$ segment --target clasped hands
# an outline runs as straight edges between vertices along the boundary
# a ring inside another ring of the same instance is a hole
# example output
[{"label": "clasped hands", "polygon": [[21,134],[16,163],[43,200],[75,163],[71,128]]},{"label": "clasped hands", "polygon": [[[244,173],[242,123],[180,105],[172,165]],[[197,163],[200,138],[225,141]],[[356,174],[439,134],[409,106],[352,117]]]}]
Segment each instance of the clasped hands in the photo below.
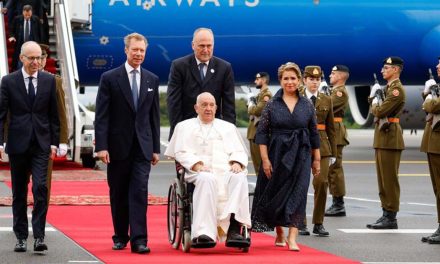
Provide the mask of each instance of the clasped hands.
[{"label": "clasped hands", "polygon": [[[199,161],[201,162],[198,162],[192,166],[191,170],[198,172],[210,172],[211,170],[209,167],[205,166],[203,162]],[[239,173],[243,171],[243,168],[241,164],[235,161],[231,161],[230,164],[231,169],[230,170],[234,173]]]}]

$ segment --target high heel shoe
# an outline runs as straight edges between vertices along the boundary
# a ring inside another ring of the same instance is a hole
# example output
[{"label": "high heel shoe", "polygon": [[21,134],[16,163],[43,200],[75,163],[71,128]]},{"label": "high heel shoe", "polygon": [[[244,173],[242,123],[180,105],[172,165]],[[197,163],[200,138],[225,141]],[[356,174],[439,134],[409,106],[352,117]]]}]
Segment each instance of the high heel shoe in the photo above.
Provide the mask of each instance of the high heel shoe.
[{"label": "high heel shoe", "polygon": [[300,249],[297,244],[296,242],[289,242],[287,239],[288,248],[290,251],[294,251],[299,252],[300,250]]},{"label": "high heel shoe", "polygon": [[279,235],[276,236],[275,245],[277,247],[285,247],[286,245],[287,239],[283,236],[277,236]]}]

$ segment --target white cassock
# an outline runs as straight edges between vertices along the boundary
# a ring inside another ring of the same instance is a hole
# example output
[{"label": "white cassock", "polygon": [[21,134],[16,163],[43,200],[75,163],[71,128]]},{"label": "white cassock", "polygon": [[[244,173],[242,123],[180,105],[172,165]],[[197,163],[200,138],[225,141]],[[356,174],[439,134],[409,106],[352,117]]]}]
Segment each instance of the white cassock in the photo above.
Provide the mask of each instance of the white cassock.
[{"label": "white cassock", "polygon": [[[192,238],[205,234],[214,240],[219,239],[224,240],[229,226],[231,213],[235,214],[235,219],[250,228],[251,224],[249,208],[249,203],[247,175],[248,152],[236,127],[232,124],[216,118],[211,124],[202,124],[199,118],[193,118],[181,122],[176,125],[173,135],[166,150],[165,155],[176,160],[186,169],[185,180],[196,184],[193,196]],[[203,162],[204,166],[209,167],[209,172],[203,171],[198,173],[191,170],[192,166],[199,162]],[[244,166],[244,170],[239,173],[232,173],[230,165],[232,161],[238,162]]]}]

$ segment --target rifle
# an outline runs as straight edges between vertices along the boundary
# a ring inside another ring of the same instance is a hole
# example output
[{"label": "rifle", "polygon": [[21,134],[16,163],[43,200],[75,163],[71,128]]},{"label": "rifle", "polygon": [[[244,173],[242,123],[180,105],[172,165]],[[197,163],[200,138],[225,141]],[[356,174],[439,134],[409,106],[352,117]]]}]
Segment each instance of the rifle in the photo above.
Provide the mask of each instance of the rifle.
[{"label": "rifle", "polygon": [[[428,115],[426,117],[426,121],[432,121],[431,126],[433,130],[439,128],[440,126],[440,114],[436,114],[428,113]],[[439,84],[435,84],[430,87],[430,93],[432,96],[433,100],[436,100],[440,95],[440,88]],[[428,69],[430,79],[434,79],[431,68]]]},{"label": "rifle", "polygon": [[324,71],[322,71],[322,81],[320,85],[321,91],[322,92],[326,95],[329,96],[331,95],[331,89],[327,84],[324,73]]},{"label": "rifle", "polygon": [[[379,130],[385,130],[389,128],[390,124],[387,117],[380,118],[375,117],[374,121],[379,124]],[[375,98],[377,99],[379,107],[385,100],[385,95],[383,89],[378,89],[375,94]],[[379,84],[377,77],[375,73],[373,73],[375,84]]]}]

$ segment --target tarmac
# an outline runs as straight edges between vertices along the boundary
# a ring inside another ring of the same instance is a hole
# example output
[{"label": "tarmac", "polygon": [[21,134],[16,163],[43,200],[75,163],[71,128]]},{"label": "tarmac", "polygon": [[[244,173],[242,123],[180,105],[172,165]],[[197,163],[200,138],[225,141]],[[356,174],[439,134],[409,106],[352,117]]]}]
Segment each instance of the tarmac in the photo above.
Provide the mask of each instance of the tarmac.
[{"label": "tarmac", "polygon": [[[376,231],[367,229],[365,224],[374,222],[382,213],[379,200],[373,147],[373,130],[348,130],[350,145],[344,149],[344,160],[343,165],[345,173],[347,194],[345,198],[345,204],[347,213],[347,217],[325,217],[324,226],[330,233],[330,237],[300,236],[297,242],[317,249],[365,263],[440,263],[440,245],[429,245],[420,241],[421,237],[433,232],[438,226],[435,201],[426,159],[426,154],[419,151],[423,131],[419,130],[417,135],[411,135],[409,130],[404,130],[404,137],[406,148],[402,154],[399,176],[401,191],[401,200],[400,211],[397,216],[399,229],[395,230]],[[12,222],[12,211],[10,207],[0,207],[0,263],[99,263],[99,261],[74,242],[47,224],[48,229],[46,237],[50,254],[36,257],[32,254],[18,254],[13,252],[15,237],[11,230]],[[169,183],[175,178],[174,163],[162,156],[159,164],[153,168],[150,175],[149,188],[152,195],[167,196]],[[311,217],[313,209],[313,188],[310,183],[307,210],[308,228],[312,230]],[[168,128],[161,128],[162,154],[167,143],[168,133]],[[0,181],[0,196],[11,195],[11,191],[4,183]],[[251,185],[256,182],[256,177],[250,162],[248,179]],[[106,167],[99,163],[98,170],[105,174]],[[240,132],[245,140],[246,129],[241,128]],[[32,247],[33,239],[28,239],[28,248]],[[330,195],[327,202],[327,208],[331,202]]]}]

